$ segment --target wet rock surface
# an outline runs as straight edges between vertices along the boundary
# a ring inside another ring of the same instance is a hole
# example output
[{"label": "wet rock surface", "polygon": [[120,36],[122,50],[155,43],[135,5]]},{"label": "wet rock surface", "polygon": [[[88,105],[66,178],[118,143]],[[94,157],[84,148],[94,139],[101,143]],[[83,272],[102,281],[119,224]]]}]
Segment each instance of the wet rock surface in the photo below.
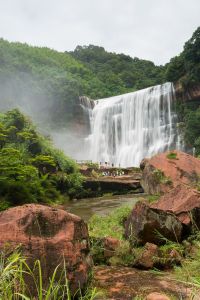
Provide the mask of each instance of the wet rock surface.
[{"label": "wet rock surface", "polygon": [[41,205],[30,204],[12,208],[0,213],[0,249],[2,250],[7,247],[9,247],[9,251],[16,248],[20,243],[23,255],[27,257],[27,261],[30,266],[33,266],[35,260],[40,259],[43,272],[44,285],[47,284],[55,268],[60,264],[62,269],[65,260],[66,268],[66,272],[69,280],[71,292],[74,292],[78,289],[84,287],[87,283],[90,269],[92,263],[89,252],[89,248],[88,231],[87,226],[82,219],[63,210]]}]

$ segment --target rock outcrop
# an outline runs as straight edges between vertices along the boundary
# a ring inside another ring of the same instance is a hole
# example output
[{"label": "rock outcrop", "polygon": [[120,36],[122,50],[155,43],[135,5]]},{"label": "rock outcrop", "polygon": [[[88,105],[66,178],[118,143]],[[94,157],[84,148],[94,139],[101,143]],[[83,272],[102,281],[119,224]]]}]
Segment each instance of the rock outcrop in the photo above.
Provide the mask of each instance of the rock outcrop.
[{"label": "rock outcrop", "polygon": [[194,187],[196,186],[199,179],[200,171],[200,160],[188,154],[178,151],[169,152],[161,153],[149,159],[142,160],[141,167],[143,171],[142,177],[141,184],[145,192],[152,194],[164,193],[168,192],[174,188],[181,184],[188,185]]},{"label": "rock outcrop", "polygon": [[86,178],[83,185],[86,190],[88,189],[94,192],[98,191],[100,193],[113,193],[113,190],[115,195],[121,194],[132,193],[142,193],[143,191],[139,180],[137,180],[126,178],[108,178],[101,177],[97,179],[90,178]]},{"label": "rock outcrop", "polygon": [[189,87],[186,91],[180,83],[179,81],[175,86],[175,90],[176,98],[183,101],[191,101],[200,100],[200,86]]},{"label": "rock outcrop", "polygon": [[27,257],[27,261],[30,266],[33,266],[34,261],[40,259],[43,272],[44,285],[48,283],[50,277],[56,267],[60,264],[62,271],[65,262],[67,275],[72,293],[76,292],[79,288],[83,288],[87,284],[88,276],[92,262],[89,254],[88,231],[87,226],[82,219],[63,210],[40,205],[30,204],[12,208],[0,213],[0,249],[9,246],[9,250],[15,249],[20,244],[23,255]]},{"label": "rock outcrop", "polygon": [[169,213],[163,210],[152,208],[147,204],[142,202],[138,202],[132,211],[126,222],[125,227],[125,236],[130,242],[139,244],[143,245],[148,242],[152,243],[157,245],[165,243],[165,240],[161,238],[163,237],[169,240],[178,242],[182,240],[182,235],[183,227],[181,223],[174,214]]},{"label": "rock outcrop", "polygon": [[[152,204],[151,207],[170,212],[175,214],[182,223],[186,225],[190,225],[191,219],[191,213],[195,207],[200,209],[200,192],[194,189],[193,189],[186,185],[179,185],[173,189],[168,193],[167,193],[160,198],[158,202]],[[194,214],[196,214],[198,210],[195,210]]]}]

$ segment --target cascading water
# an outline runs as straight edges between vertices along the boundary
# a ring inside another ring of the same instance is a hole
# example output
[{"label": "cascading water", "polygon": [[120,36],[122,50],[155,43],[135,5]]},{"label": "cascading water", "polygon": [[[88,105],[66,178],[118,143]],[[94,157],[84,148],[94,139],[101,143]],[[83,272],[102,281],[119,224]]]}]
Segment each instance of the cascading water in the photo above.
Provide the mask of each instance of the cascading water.
[{"label": "cascading water", "polygon": [[97,100],[93,109],[90,108],[90,121],[91,133],[87,139],[87,146],[90,150],[90,159],[95,162],[108,162],[113,165],[123,167],[138,166],[143,158],[151,156],[159,152],[163,152],[172,148],[177,148],[177,146],[176,114],[171,111],[171,105],[174,98],[174,91],[173,84],[169,83],[152,87],[135,92],[109,98]]}]

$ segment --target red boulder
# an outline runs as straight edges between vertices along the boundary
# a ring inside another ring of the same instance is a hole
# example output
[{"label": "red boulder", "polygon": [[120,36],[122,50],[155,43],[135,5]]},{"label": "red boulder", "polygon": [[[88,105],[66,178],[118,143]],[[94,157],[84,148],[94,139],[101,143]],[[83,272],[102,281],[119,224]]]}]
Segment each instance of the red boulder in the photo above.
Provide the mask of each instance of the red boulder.
[{"label": "red boulder", "polygon": [[146,159],[141,162],[141,167],[143,171],[142,179],[141,184],[146,193],[153,194],[164,193],[169,192],[172,188],[176,187],[181,184],[187,185],[195,187],[199,179],[200,171],[200,160],[188,154],[178,151],[168,152],[158,154],[150,159]]},{"label": "red boulder", "polygon": [[39,259],[42,265],[44,285],[47,284],[54,270],[59,264],[63,265],[64,259],[66,266],[66,273],[68,277],[70,286],[72,293],[76,292],[79,288],[83,288],[86,284],[88,279],[88,275],[91,267],[91,260],[89,252],[88,233],[87,226],[82,219],[63,210],[40,205],[30,204],[12,208],[0,213],[0,250],[4,249],[5,246],[9,245],[9,249],[14,249],[21,243],[22,254],[27,258],[28,265],[32,266],[35,260]]},{"label": "red boulder", "polygon": [[149,205],[143,202],[138,202],[133,209],[126,222],[125,227],[125,236],[130,242],[144,245],[145,243],[149,242],[157,245],[165,243],[165,238],[172,241],[177,241],[177,242],[182,240],[182,235],[183,227],[180,221],[176,217],[175,215],[168,212],[150,207]]},{"label": "red boulder", "polygon": [[143,249],[134,262],[134,267],[136,267],[142,269],[152,269],[154,266],[155,262],[155,258],[159,257],[158,256],[158,246],[154,244],[150,243],[146,243]]},{"label": "red boulder", "polygon": [[189,225],[191,216],[191,213],[194,208],[200,208],[200,192],[194,189],[193,189],[186,185],[179,185],[168,193],[167,193],[161,197],[157,203],[152,203],[151,207],[174,213],[179,219],[183,224]]}]

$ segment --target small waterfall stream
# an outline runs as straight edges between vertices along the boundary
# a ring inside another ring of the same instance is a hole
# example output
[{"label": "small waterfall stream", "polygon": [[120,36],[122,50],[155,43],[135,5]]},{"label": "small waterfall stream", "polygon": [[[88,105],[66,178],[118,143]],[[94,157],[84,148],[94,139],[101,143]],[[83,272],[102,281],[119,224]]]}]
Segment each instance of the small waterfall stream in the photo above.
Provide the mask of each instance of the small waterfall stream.
[{"label": "small waterfall stream", "polygon": [[165,83],[165,84],[152,87],[142,90],[122,95],[94,101],[95,105],[92,109],[91,104],[88,105],[91,132],[86,139],[86,146],[89,158],[95,162],[108,162],[113,165],[123,167],[138,166],[143,158],[152,156],[157,153],[172,149],[178,148],[178,136],[176,126],[176,115],[172,110],[172,102],[175,100],[173,83]]}]

